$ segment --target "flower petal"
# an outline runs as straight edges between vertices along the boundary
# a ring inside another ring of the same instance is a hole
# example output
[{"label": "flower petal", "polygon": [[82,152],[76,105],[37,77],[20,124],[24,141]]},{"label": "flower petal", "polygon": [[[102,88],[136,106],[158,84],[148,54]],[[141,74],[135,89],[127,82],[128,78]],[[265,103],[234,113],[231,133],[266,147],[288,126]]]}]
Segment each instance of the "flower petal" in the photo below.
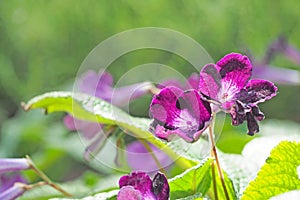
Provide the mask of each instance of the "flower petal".
[{"label": "flower petal", "polygon": [[184,89],[193,89],[198,90],[199,84],[199,75],[196,73],[192,73],[187,80],[186,84]]},{"label": "flower petal", "polygon": [[[158,171],[159,167],[152,156],[148,151],[142,143],[138,141],[134,141],[128,145],[126,149],[127,155],[128,165],[134,170],[142,170],[148,172]],[[173,160],[168,157],[164,152],[150,143],[149,144],[149,145],[152,151],[156,157],[159,161],[162,167],[166,167],[172,164]]]},{"label": "flower petal", "polygon": [[79,90],[81,92],[86,93],[90,95],[95,96],[104,100],[109,101],[111,97],[112,91],[113,80],[112,76],[108,72],[102,71],[101,70],[98,74],[94,71],[92,70],[88,70],[85,74],[84,73],[78,82]]},{"label": "flower petal", "polygon": [[30,168],[30,164],[26,158],[6,158],[2,159],[1,157],[0,162],[0,173],[14,171],[18,171],[28,169]]},{"label": "flower petal", "polygon": [[270,99],[275,96],[277,92],[277,88],[272,82],[265,80],[250,80],[244,89],[237,95],[237,99],[246,104],[253,106]]},{"label": "flower petal", "polygon": [[27,182],[23,176],[21,174],[17,173],[12,173],[14,174],[0,174],[0,194],[4,192],[6,190],[14,185],[14,183],[19,182],[23,183],[27,183]]},{"label": "flower petal", "polygon": [[87,139],[91,139],[94,138],[102,129],[103,127],[104,126],[98,123],[82,120],[75,118],[70,115],[66,115],[64,118],[64,123],[67,128],[72,131],[77,131],[75,130],[82,132],[84,137]]},{"label": "flower petal", "polygon": [[218,94],[221,87],[221,77],[218,70],[215,66],[214,64],[207,64],[207,65],[203,67],[200,73],[199,88],[200,92],[208,98],[216,100],[218,100]]},{"label": "flower petal", "polygon": [[117,196],[117,200],[143,200],[143,199],[141,192],[139,190],[135,190],[134,187],[130,186],[125,186],[121,188]]},{"label": "flower petal", "polygon": [[165,175],[159,172],[158,172],[153,179],[153,192],[157,200],[168,200],[169,198],[170,189],[169,186],[167,179]]},{"label": "flower petal", "polygon": [[153,191],[152,182],[149,176],[144,172],[132,172],[131,174],[127,175],[121,177],[119,181],[119,185],[121,189],[125,186],[131,186],[136,190],[140,191],[143,197],[148,197],[153,198],[152,189]]},{"label": "flower petal", "polygon": [[247,121],[248,135],[252,136],[256,133],[259,132],[259,127],[257,122],[254,116],[251,112],[248,112],[246,115]]},{"label": "flower petal", "polygon": [[3,200],[13,200],[22,195],[25,191],[25,184],[21,183],[15,183],[14,185],[5,191],[0,194],[0,199]]},{"label": "flower petal", "polygon": [[117,88],[114,89],[112,93],[110,103],[116,106],[123,106],[129,104],[130,102],[131,101],[140,97],[148,93],[153,86],[150,82],[140,82],[142,83],[138,83],[121,87]]},{"label": "flower petal", "polygon": [[84,159],[87,161],[89,161],[100,152],[106,143],[107,142],[107,138],[109,135],[108,136],[103,133],[98,133],[95,137],[93,141],[86,147],[84,154]]},{"label": "flower petal", "polygon": [[246,119],[246,114],[244,106],[240,103],[242,102],[236,101],[234,106],[231,108],[230,113],[232,120],[232,125],[237,126],[243,123]]},{"label": "flower petal", "polygon": [[250,78],[252,70],[252,66],[248,57],[241,54],[235,53],[230,53],[225,56],[219,61],[217,62],[216,67],[217,68],[222,79],[222,82],[224,86],[224,82],[228,84],[228,87],[233,87],[237,88],[237,91],[241,90],[246,84]]},{"label": "flower petal", "polygon": [[158,137],[163,139],[170,140],[173,135],[177,135],[181,137],[188,142],[193,142],[197,140],[208,125],[211,118],[211,109],[209,103],[201,99],[200,94],[195,90],[189,90],[184,92],[178,88],[173,87],[169,87],[161,90],[161,92],[157,95],[155,95],[150,106],[150,111],[154,119],[150,126],[150,130]]}]

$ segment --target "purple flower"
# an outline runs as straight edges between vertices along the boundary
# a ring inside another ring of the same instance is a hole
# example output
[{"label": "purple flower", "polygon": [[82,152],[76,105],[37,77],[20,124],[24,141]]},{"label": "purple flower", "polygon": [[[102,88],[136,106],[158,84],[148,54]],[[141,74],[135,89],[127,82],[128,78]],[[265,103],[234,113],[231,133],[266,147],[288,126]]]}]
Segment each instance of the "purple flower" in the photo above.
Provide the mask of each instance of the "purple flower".
[{"label": "purple flower", "polygon": [[[109,73],[104,71],[100,71],[99,74],[91,70],[85,73],[78,82],[79,91],[90,95],[95,96],[108,102],[116,106],[123,106],[127,104],[132,100],[147,94],[152,87],[152,85],[148,82],[139,83],[121,87],[117,88],[113,88],[113,78]],[[102,124],[91,122],[86,121],[77,119],[69,115],[64,118],[64,123],[69,130],[82,132],[84,137],[89,140],[93,140],[91,144],[87,148],[85,153],[85,157],[87,160],[90,158],[90,154],[95,154],[99,152],[104,144],[106,139],[106,137],[110,136],[110,132],[106,133]]]},{"label": "purple flower", "polygon": [[12,200],[22,195],[25,191],[24,185],[21,183],[26,183],[26,181],[20,174],[6,175],[2,175],[4,174],[0,175],[0,199],[3,200]]},{"label": "purple flower", "polygon": [[153,117],[153,121],[150,126],[150,131],[154,133],[158,138],[164,139],[168,141],[172,139],[176,134],[188,142],[193,142],[197,140],[201,135],[208,125],[211,119],[211,111],[210,104],[206,101],[202,99],[198,91],[193,89],[185,91],[175,87],[167,87],[162,89],[159,94],[155,95],[152,100],[150,107],[150,113]]},{"label": "purple flower", "polygon": [[169,191],[170,191],[167,179],[164,174],[158,172],[154,177],[152,181],[149,176],[146,173],[142,172],[133,172],[129,175],[126,175],[120,178],[119,182],[120,190],[117,197],[118,200],[140,200],[144,199],[151,200],[167,200],[169,197]]},{"label": "purple flower", "polygon": [[300,52],[293,46],[289,44],[287,40],[284,36],[280,36],[280,37],[270,44],[267,50],[263,59],[261,60],[252,59],[255,67],[253,69],[253,78],[261,79],[260,78],[269,80],[275,83],[282,84],[299,84],[300,80],[300,75],[298,71],[292,69],[282,68],[270,65],[271,62],[276,56],[281,54],[291,61],[295,63],[300,66]]},{"label": "purple flower", "polygon": [[150,147],[153,153],[159,162],[161,166],[158,166],[151,154],[142,143],[138,141],[134,141],[127,146],[127,155],[128,165],[135,171],[140,170],[148,172],[153,172],[159,170],[159,167],[166,167],[170,166],[173,162],[173,160],[167,156],[164,152],[153,145],[149,143],[149,147]]},{"label": "purple flower", "polygon": [[201,71],[200,76],[199,89],[202,95],[208,99],[216,102],[212,107],[214,112],[217,112],[221,110],[231,114],[233,125],[238,125],[247,120],[248,132],[249,135],[253,135],[260,130],[259,129],[257,121],[260,121],[264,119],[264,115],[258,108],[257,104],[269,99],[276,95],[277,87],[271,82],[264,80],[249,80],[252,72],[252,66],[247,56],[236,53],[231,53],[222,58],[216,65],[212,64],[206,65]]},{"label": "purple flower", "polygon": [[0,174],[4,172],[18,171],[31,168],[30,167],[30,164],[26,158],[0,158]]},{"label": "purple flower", "polygon": [[22,175],[18,174],[19,173],[16,173],[12,174],[8,174],[10,175],[2,174],[0,176],[0,194],[1,194],[9,188],[13,186],[14,184],[14,183],[18,182],[23,183],[27,183],[27,182]]},{"label": "purple flower", "polygon": [[20,196],[26,191],[26,187],[23,186],[27,186],[21,183],[15,183],[14,185],[2,193],[0,195],[0,199],[3,200],[13,200]]},{"label": "purple flower", "polygon": [[183,90],[193,89],[197,90],[199,85],[199,75],[196,73],[192,73],[187,80],[185,84],[183,84],[179,81],[176,79],[171,79],[164,81],[156,86],[160,89],[164,89],[163,88],[172,86],[175,87],[179,88]]}]

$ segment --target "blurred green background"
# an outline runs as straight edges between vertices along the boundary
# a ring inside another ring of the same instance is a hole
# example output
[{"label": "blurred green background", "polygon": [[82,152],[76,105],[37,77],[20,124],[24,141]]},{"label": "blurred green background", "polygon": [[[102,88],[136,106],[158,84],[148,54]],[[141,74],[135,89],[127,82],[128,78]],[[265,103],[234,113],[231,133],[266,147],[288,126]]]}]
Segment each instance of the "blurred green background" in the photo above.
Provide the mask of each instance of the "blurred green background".
[{"label": "blurred green background", "polygon": [[[74,175],[67,173],[70,166],[63,166],[58,164],[60,160],[69,159],[64,164],[73,166],[73,170],[80,172],[87,167],[83,164],[72,165],[77,162],[71,159],[65,152],[51,147],[45,148],[50,136],[68,132],[61,123],[62,114],[45,117],[38,113],[24,113],[20,107],[20,101],[27,101],[32,97],[48,91],[65,90],[70,87],[83,60],[92,49],[102,41],[115,34],[130,29],[144,27],[162,27],[176,30],[190,36],[202,45],[216,61],[229,52],[251,52],[255,59],[262,59],[269,44],[281,34],[285,35],[290,44],[300,48],[300,18],[299,13],[300,5],[297,0],[273,1],[250,0],[244,1],[235,0],[227,1],[181,1],[177,0],[161,1],[156,0],[144,1],[135,0],[129,1],[82,1],[58,0],[54,1],[28,0],[26,1],[0,1],[0,116],[2,156],[21,156],[39,151],[34,157],[51,173],[50,167],[61,166],[61,170],[51,175],[60,180],[65,179],[71,179]],[[300,122],[300,108],[299,104],[300,90],[299,85],[293,86],[279,85],[279,96],[262,105],[262,109],[266,114],[267,118],[275,118]],[[159,58],[160,53],[142,50],[113,63],[113,65],[121,65],[124,70],[129,69],[137,65],[157,61],[167,65],[171,63],[174,68],[189,64],[173,56]],[[271,63],[276,66],[300,70],[300,67],[284,58],[279,57]],[[109,71],[116,77],[120,77],[122,71]],[[192,72],[187,71],[183,74],[187,76]],[[49,155],[46,160],[45,155]]]}]

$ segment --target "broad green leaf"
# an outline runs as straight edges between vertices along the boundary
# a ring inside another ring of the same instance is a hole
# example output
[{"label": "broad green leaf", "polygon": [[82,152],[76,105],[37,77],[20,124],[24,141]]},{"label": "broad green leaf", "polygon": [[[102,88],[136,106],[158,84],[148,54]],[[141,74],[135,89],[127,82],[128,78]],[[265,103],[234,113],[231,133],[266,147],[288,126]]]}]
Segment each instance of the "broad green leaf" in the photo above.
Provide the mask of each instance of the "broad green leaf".
[{"label": "broad green leaf", "polygon": [[97,194],[92,196],[88,196],[83,198],[78,199],[62,198],[53,198],[49,200],[115,200],[119,190],[112,190],[112,191],[100,193]]},{"label": "broad green leaf", "polygon": [[[218,152],[221,166],[226,173],[226,174],[232,182],[233,187],[237,198],[240,199],[244,190],[247,186],[249,182],[253,179],[257,172],[257,166],[254,164],[248,159],[238,154],[227,154],[220,152]],[[228,187],[232,187],[230,183]]]},{"label": "broad green leaf", "polygon": [[[218,151],[220,162],[221,160],[221,167],[223,170],[227,190],[231,199],[236,199],[236,196],[240,196],[247,183],[251,180],[247,178],[248,172],[244,171],[250,168],[248,167],[244,168],[245,166],[238,163],[246,161],[242,156],[235,154],[226,154]],[[170,147],[185,157],[200,162],[202,161],[210,155],[210,146],[207,140],[201,138],[196,142],[187,146],[184,142],[178,141],[170,143]],[[218,173],[216,170],[216,175],[218,191],[219,195],[217,196],[225,198],[221,183],[220,178],[217,174]],[[210,196],[214,196],[213,192],[214,191],[210,190]],[[211,169],[209,173],[211,173]]]},{"label": "broad green leaf", "polygon": [[190,197],[188,196],[200,195],[197,197],[202,197],[205,195],[209,188],[211,183],[211,177],[210,175],[212,159],[208,159],[205,163],[202,163],[187,170],[183,173],[175,177],[169,181],[170,189],[170,198],[171,200],[176,199]]},{"label": "broad green leaf", "polygon": [[[234,188],[233,189],[233,184],[231,180],[228,176],[227,173],[223,170],[222,170],[224,178],[225,185],[228,196],[230,200],[234,200],[237,199]],[[218,173],[216,163],[214,167],[215,172],[215,176],[217,193],[218,199],[227,199],[225,193],[221,180],[221,179]],[[210,196],[216,197],[215,196],[213,188],[213,182],[209,191]],[[213,178],[212,174],[212,170],[210,170],[211,175]],[[221,165],[222,169],[224,168],[224,165]]]},{"label": "broad green leaf", "polygon": [[273,196],[284,193],[289,191],[294,190],[300,189],[300,183],[299,174],[297,173],[297,169],[300,164],[300,143],[284,141],[277,146],[272,150],[270,155],[258,173],[256,178],[252,181],[246,189],[242,197],[242,200],[259,199],[268,199]]},{"label": "broad green leaf", "polygon": [[40,108],[45,109],[45,113],[62,112],[67,112],[79,119],[97,122],[104,124],[117,125],[126,132],[129,132],[135,136],[139,138],[147,139],[147,141],[164,150],[165,153],[175,160],[175,162],[183,168],[186,169],[196,164],[196,162],[187,159],[180,156],[176,153],[165,143],[155,137],[148,131],[150,119],[143,118],[133,117],[127,114],[127,113],[105,101],[89,95],[79,93],[65,92],[51,92],[36,97],[30,100],[27,104],[22,104],[25,111],[33,109]]},{"label": "broad green leaf", "polygon": [[291,200],[295,199],[299,199],[300,195],[300,190],[294,190],[287,192],[276,196],[271,198],[270,200],[285,200],[289,199]]}]

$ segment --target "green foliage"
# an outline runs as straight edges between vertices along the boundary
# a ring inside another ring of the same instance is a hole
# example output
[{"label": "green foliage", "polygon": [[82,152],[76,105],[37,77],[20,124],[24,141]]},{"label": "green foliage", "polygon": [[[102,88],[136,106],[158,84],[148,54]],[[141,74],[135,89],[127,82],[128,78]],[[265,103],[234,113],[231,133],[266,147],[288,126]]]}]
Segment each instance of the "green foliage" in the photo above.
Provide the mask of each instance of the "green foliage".
[{"label": "green foliage", "polygon": [[210,159],[205,162],[195,166],[187,170],[183,173],[177,176],[170,180],[169,179],[170,191],[170,198],[171,200],[175,199],[184,198],[189,196],[193,196],[204,197],[210,186],[211,182],[211,178],[210,174],[212,159]]},{"label": "green foliage", "polygon": [[299,175],[297,172],[297,168],[300,164],[300,143],[284,141],[272,150],[270,155],[258,173],[256,178],[249,185],[246,189],[242,197],[242,200],[253,199],[267,199],[273,196],[286,192],[293,190],[300,189],[300,182]]},{"label": "green foliage", "polygon": [[116,125],[124,129],[133,134],[137,137],[145,139],[160,148],[164,149],[164,152],[174,159],[176,163],[180,164],[182,167],[186,168],[193,165],[194,162],[179,156],[178,154],[174,152],[171,148],[148,131],[148,127],[151,119],[133,117],[129,115],[120,109],[115,107],[103,100],[84,94],[75,93],[67,92],[51,92],[40,96],[35,97],[26,104],[23,105],[23,108],[27,111],[31,109],[41,108],[45,110],[46,113],[59,112],[67,112],[79,119],[97,122],[105,124]]}]

